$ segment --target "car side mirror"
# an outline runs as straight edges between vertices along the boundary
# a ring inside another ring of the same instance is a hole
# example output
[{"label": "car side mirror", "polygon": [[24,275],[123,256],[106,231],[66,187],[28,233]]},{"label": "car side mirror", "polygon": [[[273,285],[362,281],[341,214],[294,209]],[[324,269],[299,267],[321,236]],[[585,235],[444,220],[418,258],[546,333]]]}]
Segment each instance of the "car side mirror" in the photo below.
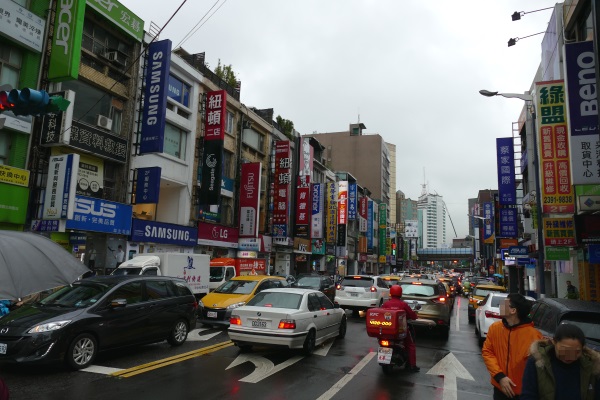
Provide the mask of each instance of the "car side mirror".
[{"label": "car side mirror", "polygon": [[480,300],[478,302],[477,300],[477,305],[480,306],[484,303],[482,302],[484,301]]},{"label": "car side mirror", "polygon": [[126,306],[127,305],[127,301],[128,300],[120,298],[122,299],[115,299],[111,300],[110,307],[113,308],[121,308]]},{"label": "car side mirror", "polygon": [[334,309],[339,309],[340,307],[341,306],[337,303],[334,303]]}]

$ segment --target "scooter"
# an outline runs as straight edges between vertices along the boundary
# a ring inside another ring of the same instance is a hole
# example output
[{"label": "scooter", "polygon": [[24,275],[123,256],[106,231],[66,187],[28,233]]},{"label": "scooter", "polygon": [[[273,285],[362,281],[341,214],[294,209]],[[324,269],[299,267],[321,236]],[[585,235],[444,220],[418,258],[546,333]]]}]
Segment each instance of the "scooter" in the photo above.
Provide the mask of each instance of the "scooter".
[{"label": "scooter", "polygon": [[[407,321],[404,310],[396,310],[377,308],[368,310],[366,315],[367,333],[370,337],[377,337],[379,345],[377,357],[377,361],[382,368],[384,374],[389,375],[393,372],[394,366],[401,368],[406,366],[408,362],[408,353],[404,343],[405,335],[412,335],[414,340],[414,328]],[[416,301],[413,308],[418,311],[421,307]]]}]

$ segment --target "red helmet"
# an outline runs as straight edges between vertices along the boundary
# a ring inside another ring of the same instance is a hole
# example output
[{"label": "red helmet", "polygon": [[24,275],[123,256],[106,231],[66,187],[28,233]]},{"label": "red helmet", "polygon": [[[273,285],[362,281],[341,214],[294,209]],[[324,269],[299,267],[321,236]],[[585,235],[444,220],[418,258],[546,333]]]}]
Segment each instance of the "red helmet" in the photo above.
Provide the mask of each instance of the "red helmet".
[{"label": "red helmet", "polygon": [[390,289],[390,296],[393,297],[402,297],[402,287],[399,285],[393,285]]}]

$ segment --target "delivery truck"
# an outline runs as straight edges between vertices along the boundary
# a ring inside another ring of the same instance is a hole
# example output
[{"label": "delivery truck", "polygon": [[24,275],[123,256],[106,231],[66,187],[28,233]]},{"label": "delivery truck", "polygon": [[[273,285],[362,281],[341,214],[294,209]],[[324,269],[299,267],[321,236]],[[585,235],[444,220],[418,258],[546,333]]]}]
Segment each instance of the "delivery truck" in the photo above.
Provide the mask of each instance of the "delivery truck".
[{"label": "delivery truck", "polygon": [[200,298],[209,292],[210,270],[210,259],[209,255],[184,253],[151,253],[153,254],[137,256],[120,264],[110,275],[159,275],[176,277],[186,280],[196,297]]},{"label": "delivery truck", "polygon": [[209,286],[210,292],[225,282],[229,281],[232,277],[239,276],[239,269],[235,259],[233,258],[215,258],[210,261],[210,281]]}]

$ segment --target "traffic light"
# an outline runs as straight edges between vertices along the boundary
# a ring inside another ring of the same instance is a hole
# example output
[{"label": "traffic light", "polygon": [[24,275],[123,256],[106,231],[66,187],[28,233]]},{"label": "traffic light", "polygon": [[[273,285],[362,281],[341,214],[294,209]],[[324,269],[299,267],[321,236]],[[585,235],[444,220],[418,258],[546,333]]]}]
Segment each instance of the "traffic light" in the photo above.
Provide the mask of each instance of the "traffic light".
[{"label": "traffic light", "polygon": [[392,248],[392,255],[395,256],[396,254],[396,245],[395,241],[393,241],[391,246]]},{"label": "traffic light", "polygon": [[14,89],[9,92],[4,91],[0,92],[0,112],[5,111],[12,111],[16,116],[27,115],[37,116],[65,111],[71,102],[60,96],[50,96],[45,90],[34,90],[29,88],[25,88],[21,90]]}]

